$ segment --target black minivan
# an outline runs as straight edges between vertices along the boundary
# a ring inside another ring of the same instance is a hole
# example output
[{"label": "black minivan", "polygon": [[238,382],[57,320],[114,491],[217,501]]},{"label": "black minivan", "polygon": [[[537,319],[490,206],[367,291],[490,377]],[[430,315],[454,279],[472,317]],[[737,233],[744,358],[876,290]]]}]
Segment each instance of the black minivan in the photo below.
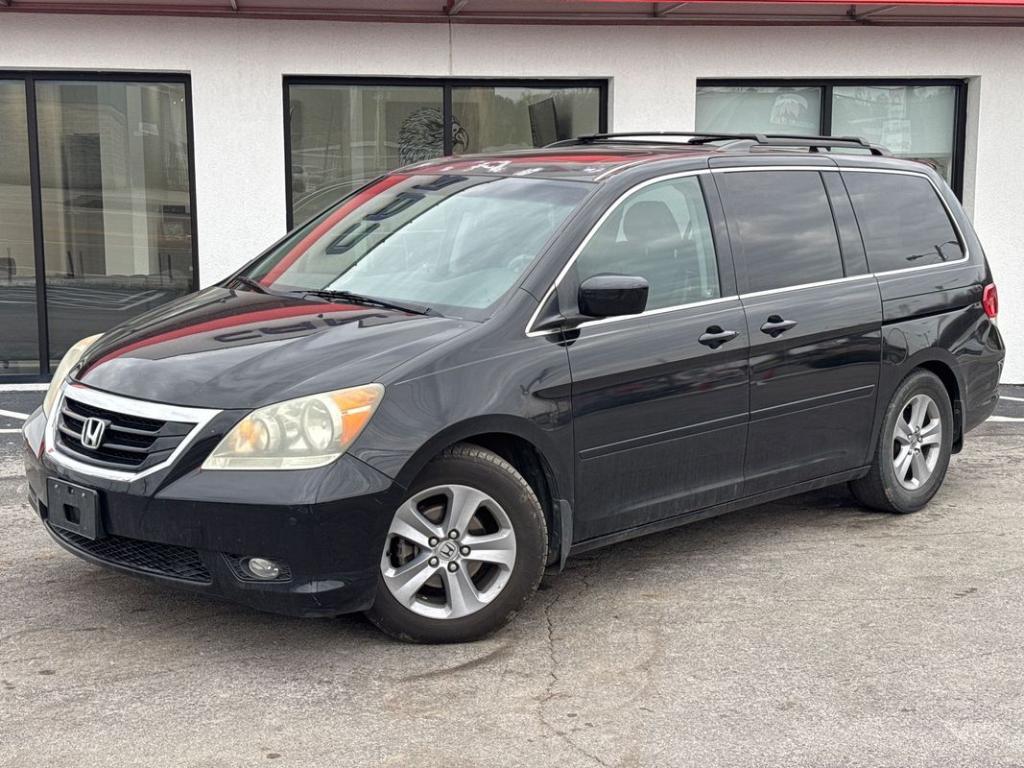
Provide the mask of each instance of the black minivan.
[{"label": "black minivan", "polygon": [[363,610],[385,632],[408,641],[445,642],[476,639],[507,623],[534,591],[545,569],[559,570],[571,554],[810,489],[845,482],[867,507],[902,514],[922,508],[935,494],[966,434],[993,412],[1005,348],[996,324],[997,296],[982,248],[955,196],[934,170],[855,139],[750,135],[602,134],[539,150],[427,161],[378,178],[291,233],[225,281],[77,344],[61,362],[42,406],[23,428],[31,503],[57,544],[91,562],[272,611],[315,617]]}]

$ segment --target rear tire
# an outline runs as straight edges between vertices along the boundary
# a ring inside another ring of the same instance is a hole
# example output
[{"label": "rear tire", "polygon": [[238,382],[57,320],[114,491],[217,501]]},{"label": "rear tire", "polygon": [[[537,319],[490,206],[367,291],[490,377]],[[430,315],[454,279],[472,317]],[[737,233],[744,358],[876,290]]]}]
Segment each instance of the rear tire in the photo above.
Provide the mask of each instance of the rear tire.
[{"label": "rear tire", "polygon": [[455,643],[483,638],[507,624],[537,588],[544,570],[547,548],[547,533],[543,511],[534,490],[511,464],[489,450],[470,444],[455,445],[430,462],[411,487],[409,495],[395,513],[383,550],[375,601],[367,616],[375,625],[390,636],[405,641],[427,643]]},{"label": "rear tire", "polygon": [[886,410],[870,471],[866,476],[849,483],[851,490],[860,503],[875,510],[903,514],[914,512],[925,506],[937,492],[944,479],[950,459],[954,431],[953,414],[948,393],[940,379],[929,371],[919,369],[909,375],[896,390]]}]

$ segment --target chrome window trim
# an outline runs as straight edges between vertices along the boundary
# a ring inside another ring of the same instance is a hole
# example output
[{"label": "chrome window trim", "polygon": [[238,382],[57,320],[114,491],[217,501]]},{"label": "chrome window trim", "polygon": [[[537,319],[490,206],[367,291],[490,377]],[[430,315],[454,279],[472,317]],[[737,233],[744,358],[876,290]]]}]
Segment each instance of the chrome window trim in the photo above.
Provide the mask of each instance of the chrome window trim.
[{"label": "chrome window trim", "polygon": [[871,273],[865,273],[863,274],[855,275],[815,282],[745,293],[739,295],[740,299],[756,298],[776,294],[809,289],[836,284],[859,281],[866,279],[874,279],[875,275]]},{"label": "chrome window trim", "polygon": [[[59,466],[86,475],[117,481],[133,481],[161,470],[171,465],[187,448],[206,425],[222,411],[215,409],[198,408],[160,403],[121,396],[75,383],[64,382],[45,425],[45,456]],[[158,464],[139,472],[109,469],[78,460],[58,450],[56,440],[57,424],[66,395],[71,389],[75,399],[90,405],[119,413],[162,421],[190,422],[196,424],[168,457]]]},{"label": "chrome window trim", "polygon": [[931,185],[948,216],[958,237],[964,254],[962,258],[952,261],[879,272],[871,272],[829,280],[741,294],[647,311],[634,315],[598,319],[579,323],[574,329],[626,320],[738,299],[749,298],[869,278],[887,277],[900,274],[947,267],[970,261],[970,250],[963,232],[953,212],[938,186],[927,173],[903,169],[867,168],[809,164],[799,165],[732,166],[721,168],[708,168],[668,174],[643,181],[622,193],[608,208],[594,225],[571,255],[537,305],[526,326],[525,333],[527,337],[539,337],[560,333],[560,329],[536,331],[533,327],[539,314],[595,233],[616,208],[631,195],[653,184],[678,178],[711,174],[756,171],[816,171],[874,173],[916,176],[926,179]]}]

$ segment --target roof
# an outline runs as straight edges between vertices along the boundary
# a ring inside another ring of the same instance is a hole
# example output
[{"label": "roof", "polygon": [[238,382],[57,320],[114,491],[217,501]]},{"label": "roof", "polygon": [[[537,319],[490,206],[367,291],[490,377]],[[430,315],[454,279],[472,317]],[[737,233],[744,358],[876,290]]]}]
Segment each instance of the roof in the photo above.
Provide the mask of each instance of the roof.
[{"label": "roof", "polygon": [[[796,137],[749,134],[721,135],[647,133],[603,134],[582,137],[543,148],[432,159],[399,169],[395,173],[460,174],[479,174],[590,181],[600,181],[617,175],[624,171],[666,161],[681,165],[688,161],[695,167],[707,167],[707,158],[745,156],[755,152],[760,156],[792,157],[797,152],[803,157],[830,147],[863,148],[866,156],[876,160],[889,154],[883,148],[868,144],[854,137]],[[859,157],[853,154],[834,155],[844,161]]]},{"label": "roof", "polygon": [[714,150],[708,146],[690,147],[681,145],[674,147],[604,146],[597,148],[587,146],[546,148],[433,159],[403,168],[398,172],[481,174],[511,176],[590,180],[598,180],[624,169],[655,161],[686,156],[705,157]]},{"label": "roof", "polygon": [[698,0],[687,2],[642,2],[635,0],[179,0],[0,0],[0,15],[17,12],[140,15],[383,22],[593,25],[597,24],[654,26],[716,24],[749,25],[850,25],[854,26],[963,25],[1024,26],[1024,0],[910,0],[852,4],[847,0],[779,0],[775,2]]}]

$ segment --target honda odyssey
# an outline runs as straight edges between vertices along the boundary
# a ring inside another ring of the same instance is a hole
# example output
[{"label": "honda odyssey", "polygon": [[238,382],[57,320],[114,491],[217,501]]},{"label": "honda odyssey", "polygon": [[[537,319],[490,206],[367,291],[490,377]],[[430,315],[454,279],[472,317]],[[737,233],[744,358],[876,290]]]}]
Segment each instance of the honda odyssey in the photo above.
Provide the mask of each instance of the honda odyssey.
[{"label": "honda odyssey", "polygon": [[360,611],[394,637],[423,642],[466,641],[486,635],[511,620],[547,570],[558,571],[576,553],[796,493],[844,482],[865,506],[892,513],[914,512],[933,498],[966,434],[993,412],[1005,348],[996,324],[997,294],[981,245],[954,194],[934,170],[855,139],[815,137],[602,134],[539,150],[425,161],[376,179],[292,232],[233,276],[72,347],[57,368],[43,405],[23,427],[31,506],[58,545],[87,561],[270,611],[314,617]]}]

